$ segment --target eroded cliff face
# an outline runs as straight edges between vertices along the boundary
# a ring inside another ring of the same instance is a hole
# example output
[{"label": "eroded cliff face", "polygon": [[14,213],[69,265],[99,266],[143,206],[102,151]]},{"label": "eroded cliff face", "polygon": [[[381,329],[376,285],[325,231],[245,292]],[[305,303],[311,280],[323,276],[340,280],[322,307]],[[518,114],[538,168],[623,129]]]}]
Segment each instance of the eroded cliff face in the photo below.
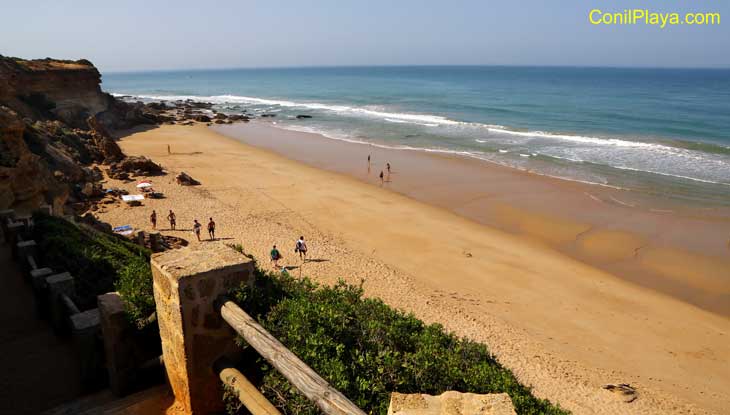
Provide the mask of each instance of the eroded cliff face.
[{"label": "eroded cliff face", "polygon": [[100,90],[101,75],[89,61],[25,60],[0,56],[0,209],[13,208],[21,210],[31,210],[45,203],[52,204],[55,212],[63,212],[62,206],[69,200],[85,198],[80,190],[101,179],[100,170],[89,167],[93,164],[109,164],[123,159],[124,155],[110,134],[111,130],[132,127],[139,124],[156,124],[156,114],[143,105],[121,102]]},{"label": "eroded cliff face", "polygon": [[88,61],[24,60],[18,60],[11,58],[0,58],[0,101],[24,117],[39,119],[58,119],[71,127],[85,128],[87,119],[91,116],[106,110],[113,98],[102,92],[100,86],[101,76],[97,69]]},{"label": "eroded cliff face", "polygon": [[40,157],[32,153],[23,139],[25,125],[19,120],[18,114],[6,107],[0,106],[0,210],[12,207],[38,206],[46,200],[45,194],[49,189],[49,184],[53,183],[52,178],[48,177],[48,170],[43,168]]}]

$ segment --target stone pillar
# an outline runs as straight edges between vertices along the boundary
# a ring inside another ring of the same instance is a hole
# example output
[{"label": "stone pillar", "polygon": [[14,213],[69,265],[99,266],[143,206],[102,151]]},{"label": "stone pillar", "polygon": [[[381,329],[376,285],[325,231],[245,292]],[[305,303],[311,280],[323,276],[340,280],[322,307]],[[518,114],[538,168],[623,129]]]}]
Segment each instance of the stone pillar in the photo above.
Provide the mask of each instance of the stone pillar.
[{"label": "stone pillar", "polygon": [[51,205],[47,204],[42,204],[44,205],[41,205],[36,209],[37,211],[50,216],[53,215],[53,208]]},{"label": "stone pillar", "polygon": [[150,244],[150,250],[153,252],[161,252],[164,250],[162,247],[161,239],[162,237],[160,233],[151,233],[149,234]]},{"label": "stone pillar", "polygon": [[129,393],[135,376],[136,364],[132,350],[134,346],[129,343],[134,342],[133,331],[125,313],[123,301],[117,292],[111,292],[97,297],[97,302],[100,314],[101,331],[103,336],[106,364],[110,388],[115,395],[123,396]]},{"label": "stone pillar", "polygon": [[453,391],[446,391],[440,395],[434,396],[426,394],[404,394],[393,392],[387,414],[392,415],[438,415],[461,414],[486,415],[515,415],[516,413],[510,397],[507,393],[491,394],[483,394],[465,393]]},{"label": "stone pillar", "polygon": [[52,275],[46,278],[46,285],[48,289],[48,307],[50,314],[51,326],[58,332],[66,332],[69,316],[64,302],[62,296],[65,295],[72,298],[74,294],[74,278],[67,272],[58,274]]},{"label": "stone pillar", "polygon": [[244,282],[251,283],[253,276],[254,262],[220,242],[211,242],[151,255],[151,259],[156,307],[164,360],[168,378],[178,405],[186,414],[206,414],[223,410],[220,382],[212,369],[214,361],[223,356],[232,358],[240,352],[234,342],[235,333],[223,320],[214,306],[215,299]]},{"label": "stone pillar", "polygon": [[16,260],[20,262],[21,261],[25,260],[27,256],[36,254],[36,248],[37,246],[35,240],[26,240],[22,241],[18,241],[16,244]]},{"label": "stone pillar", "polygon": [[39,293],[46,288],[46,278],[54,273],[51,268],[45,267],[44,268],[34,269],[29,272],[32,286],[35,293]]},{"label": "stone pillar", "polygon": [[12,209],[7,209],[5,210],[0,210],[0,229],[2,230],[2,234],[4,242],[8,242],[7,229],[8,222],[13,220],[15,216],[15,211]]},{"label": "stone pillar", "polygon": [[144,247],[145,245],[145,232],[143,231],[139,231],[137,234],[137,242],[139,245]]},{"label": "stone pillar", "polygon": [[6,235],[4,235],[6,243],[10,244],[13,258],[17,258],[17,243],[23,240],[22,236],[24,235],[26,227],[23,222],[9,222],[4,229]]},{"label": "stone pillar", "polygon": [[86,311],[74,314],[70,318],[71,332],[75,349],[79,358],[80,377],[83,384],[90,387],[99,384],[103,377],[103,356],[101,352],[101,346],[98,341],[100,329],[99,309],[92,309]]}]

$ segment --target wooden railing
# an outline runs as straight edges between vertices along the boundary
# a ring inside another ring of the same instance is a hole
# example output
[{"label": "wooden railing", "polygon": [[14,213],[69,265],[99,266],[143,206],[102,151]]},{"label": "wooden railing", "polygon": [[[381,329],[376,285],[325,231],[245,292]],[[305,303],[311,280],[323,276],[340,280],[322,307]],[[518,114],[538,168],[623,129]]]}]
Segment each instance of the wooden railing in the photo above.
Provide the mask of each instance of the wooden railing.
[{"label": "wooden railing", "polygon": [[[331,386],[314,371],[281,343],[236,304],[223,296],[216,304],[224,320],[250,345],[304,395],[319,407],[324,414],[330,415],[361,414],[366,414],[342,394]],[[255,415],[262,414],[275,414],[279,413],[242,374],[228,365],[216,362],[216,371],[224,382],[238,392],[242,403]],[[261,402],[262,398],[266,403]]]}]

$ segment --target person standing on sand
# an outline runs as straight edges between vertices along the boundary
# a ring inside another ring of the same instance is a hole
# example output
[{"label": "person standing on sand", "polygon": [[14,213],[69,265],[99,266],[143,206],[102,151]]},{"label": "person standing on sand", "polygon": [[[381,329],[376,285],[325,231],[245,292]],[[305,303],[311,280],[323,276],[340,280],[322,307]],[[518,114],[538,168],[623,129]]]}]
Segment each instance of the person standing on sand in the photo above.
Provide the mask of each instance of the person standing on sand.
[{"label": "person standing on sand", "polygon": [[176,224],[176,218],[175,213],[171,210],[170,210],[168,215],[167,218],[170,224],[170,228],[171,230],[175,230]]},{"label": "person standing on sand", "polygon": [[382,170],[381,171],[379,175],[380,180],[381,184],[381,186],[383,185],[384,181],[384,174]]},{"label": "person standing on sand", "polygon": [[215,238],[215,227],[216,225],[212,218],[213,217],[209,218],[209,222],[207,226],[210,239],[210,240],[214,240]]},{"label": "person standing on sand", "polygon": [[279,251],[276,246],[277,245],[273,245],[271,252],[270,250],[270,255],[272,263],[274,268],[278,268],[279,267],[278,262],[282,257]]},{"label": "person standing on sand", "polygon": [[194,220],[193,231],[196,236],[198,241],[201,241],[200,234],[202,226],[197,220],[197,219]]},{"label": "person standing on sand", "polygon": [[391,166],[389,162],[387,163],[386,164],[388,176],[389,178],[391,171]]},{"label": "person standing on sand", "polygon": [[299,253],[300,257],[303,261],[304,262],[306,262],[307,245],[306,244],[303,236],[300,236],[299,240],[296,242],[295,251]]},{"label": "person standing on sand", "polygon": [[150,220],[153,229],[156,229],[157,217],[157,215],[155,210],[153,210],[151,215],[150,216]]},{"label": "person standing on sand", "polygon": [[167,152],[169,156],[171,153],[171,149],[169,143],[167,146]]}]

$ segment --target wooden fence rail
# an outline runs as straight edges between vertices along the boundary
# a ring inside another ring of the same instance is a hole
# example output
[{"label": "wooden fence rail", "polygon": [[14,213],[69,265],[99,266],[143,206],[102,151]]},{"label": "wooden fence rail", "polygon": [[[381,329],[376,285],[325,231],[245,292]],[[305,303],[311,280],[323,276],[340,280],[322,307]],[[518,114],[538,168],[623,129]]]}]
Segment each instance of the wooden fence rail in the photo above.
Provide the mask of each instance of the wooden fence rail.
[{"label": "wooden fence rail", "polygon": [[248,410],[253,415],[282,415],[255,386],[239,371],[234,366],[227,358],[222,358],[214,363],[214,369],[223,383],[229,387],[234,391],[241,402]]},{"label": "wooden fence rail", "polygon": [[218,304],[220,312],[224,320],[250,345],[265,359],[273,366],[303,394],[318,406],[322,412],[328,415],[365,414],[362,410],[355,405],[341,393],[332,387],[313,370],[302,361],[232,301],[222,297]]}]

